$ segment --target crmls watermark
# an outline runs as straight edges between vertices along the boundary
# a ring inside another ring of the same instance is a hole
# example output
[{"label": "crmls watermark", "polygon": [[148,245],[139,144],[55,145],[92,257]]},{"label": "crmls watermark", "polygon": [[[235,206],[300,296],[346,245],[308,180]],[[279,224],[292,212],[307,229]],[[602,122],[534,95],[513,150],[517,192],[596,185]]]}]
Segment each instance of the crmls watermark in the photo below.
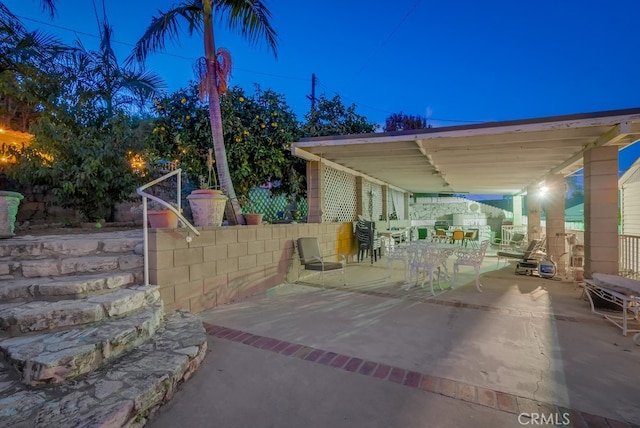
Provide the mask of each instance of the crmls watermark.
[{"label": "crmls watermark", "polygon": [[522,413],[518,415],[518,420],[519,424],[524,425],[547,425],[566,426],[570,425],[570,413],[552,413],[548,414],[530,413]]}]

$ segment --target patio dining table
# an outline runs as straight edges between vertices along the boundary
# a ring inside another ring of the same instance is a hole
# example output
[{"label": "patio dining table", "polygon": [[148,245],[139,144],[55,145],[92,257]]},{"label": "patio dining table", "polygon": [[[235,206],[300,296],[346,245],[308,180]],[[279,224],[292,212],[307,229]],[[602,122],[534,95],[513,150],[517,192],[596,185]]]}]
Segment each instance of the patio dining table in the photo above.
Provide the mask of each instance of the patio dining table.
[{"label": "patio dining table", "polygon": [[[440,281],[440,276],[443,276],[453,289],[454,285],[453,278],[449,273],[447,264],[448,258],[457,251],[469,251],[467,248],[454,244],[438,242],[433,242],[425,240],[417,240],[396,246],[387,256],[388,270],[389,268],[388,278],[390,275],[391,263],[395,260],[399,260],[403,262],[405,271],[405,279],[408,284],[405,290],[410,290],[413,286],[418,284],[420,277],[420,270],[423,275],[422,287],[426,281],[426,275],[430,274],[430,283],[431,293],[435,294],[433,287],[433,277],[436,270],[438,274],[437,284],[441,291]],[[413,282],[415,276],[415,284]]]}]

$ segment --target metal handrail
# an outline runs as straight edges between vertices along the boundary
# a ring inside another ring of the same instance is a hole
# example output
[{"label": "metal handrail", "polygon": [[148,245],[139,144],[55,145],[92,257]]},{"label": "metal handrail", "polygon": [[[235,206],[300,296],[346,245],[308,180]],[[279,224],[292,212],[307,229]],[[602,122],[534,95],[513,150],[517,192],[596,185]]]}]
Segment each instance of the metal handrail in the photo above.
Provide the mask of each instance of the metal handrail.
[{"label": "metal handrail", "polygon": [[[181,222],[194,232],[197,237],[201,233],[181,214],[181,169],[179,168],[154,180],[136,189],[137,194],[143,197],[143,214],[144,258],[144,269],[145,285],[149,286],[148,241],[148,222],[147,218],[148,212],[147,199],[150,199],[165,207],[177,215]],[[144,191],[145,190],[175,175],[179,175],[177,182],[177,209],[167,202],[159,198]],[[191,242],[192,237],[189,235],[185,238],[187,242]]]}]

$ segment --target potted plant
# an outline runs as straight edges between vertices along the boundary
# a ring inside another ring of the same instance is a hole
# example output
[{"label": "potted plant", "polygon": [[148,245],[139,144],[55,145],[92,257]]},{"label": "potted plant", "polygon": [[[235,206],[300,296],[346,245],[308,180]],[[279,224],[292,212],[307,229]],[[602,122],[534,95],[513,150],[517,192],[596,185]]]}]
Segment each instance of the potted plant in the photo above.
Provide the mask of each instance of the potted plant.
[{"label": "potted plant", "polygon": [[[193,190],[187,198],[189,202],[195,225],[198,227],[221,226],[224,216],[225,207],[228,199],[221,190],[216,189],[217,185],[216,177],[213,171],[212,149],[209,149],[207,164],[208,168],[208,180],[201,175],[199,178],[200,182],[200,189]],[[212,189],[212,179],[214,184]]]},{"label": "potted plant", "polygon": [[[155,228],[169,228],[173,229],[178,227],[178,216],[172,211],[154,201],[149,202],[149,208],[147,211],[147,217],[150,227]],[[177,209],[177,205],[172,202],[172,206]]]},{"label": "potted plant", "polygon": [[246,195],[242,195],[238,198],[240,204],[243,209],[243,214],[247,225],[258,225],[262,224],[263,214],[254,212],[256,211],[253,203],[250,198]]}]

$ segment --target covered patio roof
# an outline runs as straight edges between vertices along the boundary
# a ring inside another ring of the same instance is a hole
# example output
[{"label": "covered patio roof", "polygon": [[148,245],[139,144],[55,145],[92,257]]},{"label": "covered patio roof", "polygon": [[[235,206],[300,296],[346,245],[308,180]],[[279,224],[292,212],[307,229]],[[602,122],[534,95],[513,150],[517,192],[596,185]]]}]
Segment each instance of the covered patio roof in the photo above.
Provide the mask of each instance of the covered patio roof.
[{"label": "covered patio roof", "polygon": [[383,133],[307,138],[293,144],[293,155],[309,160],[320,161],[339,169],[346,168],[372,180],[386,183],[398,189],[414,193],[517,194],[526,192],[527,187],[541,182],[549,174],[570,175],[583,167],[583,155],[586,150],[599,146],[616,145],[621,149],[640,139],[640,108],[467,125]]}]

